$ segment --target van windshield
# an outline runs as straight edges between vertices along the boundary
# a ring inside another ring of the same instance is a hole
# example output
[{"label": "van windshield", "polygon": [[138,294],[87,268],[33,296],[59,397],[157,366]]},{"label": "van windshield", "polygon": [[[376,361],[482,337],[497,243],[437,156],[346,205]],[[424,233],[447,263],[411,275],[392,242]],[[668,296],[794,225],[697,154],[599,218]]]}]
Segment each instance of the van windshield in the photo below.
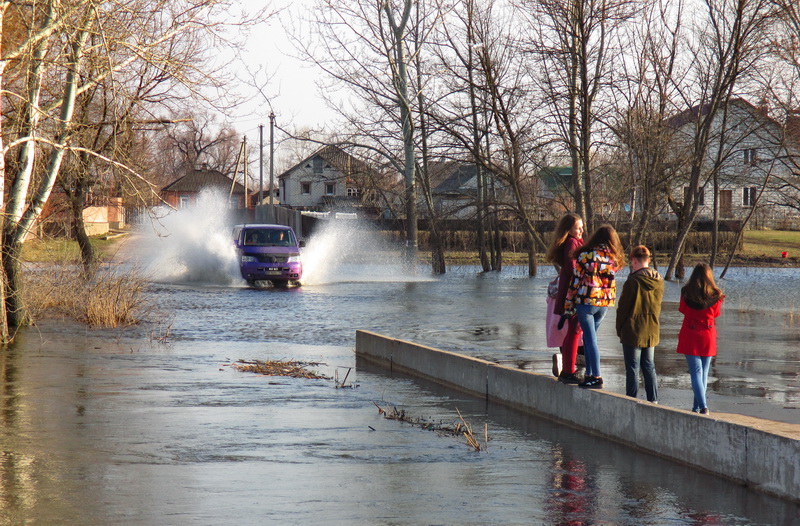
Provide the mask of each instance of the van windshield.
[{"label": "van windshield", "polygon": [[287,229],[248,229],[244,231],[244,245],[251,246],[295,246],[296,244],[292,231]]}]

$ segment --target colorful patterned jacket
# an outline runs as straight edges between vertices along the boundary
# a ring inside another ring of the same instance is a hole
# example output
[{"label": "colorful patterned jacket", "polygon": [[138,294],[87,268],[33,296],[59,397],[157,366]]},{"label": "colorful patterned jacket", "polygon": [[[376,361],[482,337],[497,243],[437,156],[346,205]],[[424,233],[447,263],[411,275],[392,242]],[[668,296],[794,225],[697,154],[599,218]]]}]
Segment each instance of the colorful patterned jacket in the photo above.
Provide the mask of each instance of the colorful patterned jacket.
[{"label": "colorful patterned jacket", "polygon": [[575,306],[581,304],[602,307],[614,306],[616,295],[616,284],[615,275],[618,268],[607,245],[601,245],[590,251],[579,253],[576,258],[574,276],[566,295],[565,304],[565,312],[571,314],[575,312]]}]

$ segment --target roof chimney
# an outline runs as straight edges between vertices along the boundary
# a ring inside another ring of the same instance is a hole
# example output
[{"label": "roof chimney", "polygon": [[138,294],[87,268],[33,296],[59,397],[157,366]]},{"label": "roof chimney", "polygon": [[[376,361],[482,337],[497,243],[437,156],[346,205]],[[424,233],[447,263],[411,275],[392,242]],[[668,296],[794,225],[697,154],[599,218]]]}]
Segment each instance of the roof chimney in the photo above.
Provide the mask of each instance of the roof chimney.
[{"label": "roof chimney", "polygon": [[798,145],[800,145],[800,108],[787,112],[786,120],[784,130],[787,139],[793,140]]}]

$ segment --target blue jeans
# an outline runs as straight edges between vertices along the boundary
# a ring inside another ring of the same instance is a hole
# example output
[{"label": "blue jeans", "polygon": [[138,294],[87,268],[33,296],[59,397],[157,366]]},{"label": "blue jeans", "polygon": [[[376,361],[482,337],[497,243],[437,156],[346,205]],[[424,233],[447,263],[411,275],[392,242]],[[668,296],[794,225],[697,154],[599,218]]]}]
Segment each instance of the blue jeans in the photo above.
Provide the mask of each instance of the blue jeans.
[{"label": "blue jeans", "polygon": [[706,394],[707,386],[707,381],[712,357],[704,357],[689,355],[685,355],[689,370],[694,396],[693,411],[699,411],[700,409],[707,408]]},{"label": "blue jeans", "polygon": [[654,347],[649,347],[641,348],[628,345],[622,343],[625,364],[626,378],[626,395],[632,397],[636,398],[638,394],[639,378],[639,371],[640,365],[643,375],[646,395],[649,402],[655,402],[658,400],[656,371],[654,359]]},{"label": "blue jeans", "polygon": [[606,314],[609,307],[600,307],[581,304],[576,305],[576,314],[583,333],[584,354],[586,365],[585,375],[600,377],[600,362],[599,349],[597,343],[597,330]]}]

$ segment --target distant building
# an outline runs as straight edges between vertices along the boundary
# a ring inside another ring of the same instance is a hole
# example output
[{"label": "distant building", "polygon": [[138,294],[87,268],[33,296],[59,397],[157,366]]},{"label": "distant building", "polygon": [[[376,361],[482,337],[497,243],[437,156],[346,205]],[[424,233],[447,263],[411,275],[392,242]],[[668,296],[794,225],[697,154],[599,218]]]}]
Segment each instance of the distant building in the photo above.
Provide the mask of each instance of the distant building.
[{"label": "distant building", "polygon": [[[477,214],[478,190],[478,166],[473,162],[450,160],[448,161],[432,161],[428,165],[432,199],[435,213],[440,219],[474,219]],[[507,189],[505,184],[487,175],[487,202],[492,199],[491,191],[498,199],[507,198]],[[420,191],[418,189],[418,212],[420,217],[428,217],[427,206]]]},{"label": "distant building", "polygon": [[542,209],[546,208],[550,210],[554,216],[558,216],[564,212],[569,211],[574,204],[574,192],[572,172],[572,166],[554,166],[541,169],[538,175],[540,184],[539,199],[543,204]]},{"label": "distant building", "polygon": [[201,191],[208,189],[217,190],[224,195],[229,196],[229,207],[235,209],[244,208],[247,200],[244,186],[228,177],[219,171],[203,166],[179,178],[162,188],[160,194],[162,199],[170,205],[177,209],[185,208],[194,204]]},{"label": "distant building", "polygon": [[[87,206],[81,211],[85,230],[88,236],[103,235],[112,230],[117,230],[126,228],[125,210],[122,197],[106,197],[90,194],[87,200]],[[62,190],[54,189],[44,206],[41,214],[37,221],[34,231],[36,235],[57,237],[70,236],[72,231],[73,217],[67,198]]]},{"label": "distant building", "polygon": [[[799,218],[800,191],[800,136],[797,117],[790,115],[784,125],[770,117],[765,109],[756,107],[742,98],[730,100],[725,123],[723,128],[723,112],[719,112],[712,127],[712,144],[705,163],[709,170],[720,159],[718,203],[720,219],[743,219],[750,213],[762,188],[764,192],[759,201],[756,219],[765,225],[776,226],[779,222]],[[708,107],[695,106],[667,120],[668,124],[675,129],[672,146],[677,152],[690,150],[699,116],[708,113]],[[704,185],[700,200],[699,219],[710,219],[713,215],[713,187],[710,181]],[[677,201],[683,201],[687,186],[679,182],[673,187],[672,194]]]},{"label": "distant building", "polygon": [[282,206],[294,209],[319,212],[334,211],[351,212],[365,207],[365,192],[371,190],[370,169],[366,163],[334,145],[326,145],[278,176],[280,197]]}]

